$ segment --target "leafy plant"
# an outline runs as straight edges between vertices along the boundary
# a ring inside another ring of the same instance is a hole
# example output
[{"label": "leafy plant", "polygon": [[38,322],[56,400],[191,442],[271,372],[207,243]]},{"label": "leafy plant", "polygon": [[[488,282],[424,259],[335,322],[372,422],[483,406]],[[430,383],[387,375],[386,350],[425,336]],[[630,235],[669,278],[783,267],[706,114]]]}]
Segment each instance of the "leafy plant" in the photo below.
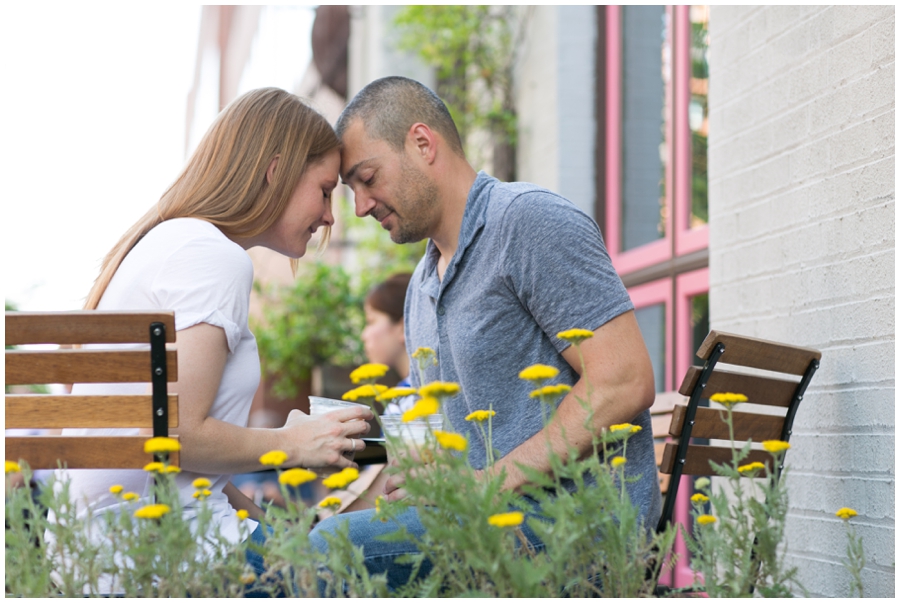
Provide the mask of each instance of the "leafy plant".
[{"label": "leafy plant", "polygon": [[351,284],[351,276],[345,268],[318,262],[300,264],[295,282],[291,286],[276,285],[264,286],[256,282],[254,288],[262,298],[264,306],[262,319],[253,321],[251,325],[257,339],[262,367],[265,374],[274,377],[273,390],[275,394],[284,397],[295,396],[302,381],[310,378],[312,367],[323,364],[347,365],[359,363],[362,359],[362,345],[359,337],[364,323],[361,294]]}]

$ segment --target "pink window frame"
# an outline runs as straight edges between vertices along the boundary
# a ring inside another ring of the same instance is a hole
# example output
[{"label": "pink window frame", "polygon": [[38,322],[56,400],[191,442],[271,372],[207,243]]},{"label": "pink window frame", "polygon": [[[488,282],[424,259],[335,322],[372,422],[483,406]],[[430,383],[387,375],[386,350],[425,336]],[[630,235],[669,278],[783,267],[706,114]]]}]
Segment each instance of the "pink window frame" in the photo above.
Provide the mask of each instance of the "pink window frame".
[{"label": "pink window frame", "polygon": [[673,364],[672,359],[673,331],[672,326],[673,312],[671,279],[667,278],[629,288],[628,292],[636,310],[659,304],[664,304],[664,313],[666,324],[665,346],[664,351],[665,359],[665,382],[661,391],[669,391],[672,386]]},{"label": "pink window frame", "polygon": [[674,193],[674,233],[675,255],[682,255],[708,247],[709,231],[708,225],[696,228],[690,228],[689,223],[692,201],[692,171],[691,134],[688,116],[690,97],[691,61],[690,57],[691,39],[690,6],[675,6],[672,29],[674,33],[673,48],[673,80],[675,109],[674,114],[674,150],[676,178],[676,187]]},{"label": "pink window frame", "polygon": [[[623,251],[621,232],[622,202],[621,177],[622,113],[622,47],[621,6],[608,6],[606,24],[606,109],[606,188],[605,195],[606,243],[613,265],[620,274],[626,274],[670,259],[672,255],[672,213],[670,209],[666,211],[665,236],[658,240],[631,250]],[[672,183],[673,175],[671,155],[672,123],[671,91],[666,91],[666,137],[669,142],[670,158],[666,166],[666,207],[671,209],[673,192]],[[667,11],[671,17],[671,7],[667,7]]]}]

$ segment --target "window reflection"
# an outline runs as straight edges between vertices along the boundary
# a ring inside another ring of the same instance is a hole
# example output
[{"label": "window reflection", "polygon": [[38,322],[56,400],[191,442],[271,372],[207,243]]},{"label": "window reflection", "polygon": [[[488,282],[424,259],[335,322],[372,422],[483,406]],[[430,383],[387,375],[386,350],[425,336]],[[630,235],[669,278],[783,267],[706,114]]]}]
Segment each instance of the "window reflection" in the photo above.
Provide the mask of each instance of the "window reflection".
[{"label": "window reflection", "polygon": [[666,331],[665,304],[661,303],[636,309],[635,315],[650,356],[653,368],[656,392],[661,392],[666,390],[665,374],[666,364],[665,346],[666,342]]},{"label": "window reflection", "polygon": [[709,118],[708,93],[709,77],[709,33],[708,29],[709,15],[709,7],[704,5],[690,6],[691,38],[690,58],[691,62],[690,98],[688,110],[688,121],[691,134],[691,163],[692,167],[691,206],[688,228],[695,228],[708,223],[708,196],[707,149]]}]

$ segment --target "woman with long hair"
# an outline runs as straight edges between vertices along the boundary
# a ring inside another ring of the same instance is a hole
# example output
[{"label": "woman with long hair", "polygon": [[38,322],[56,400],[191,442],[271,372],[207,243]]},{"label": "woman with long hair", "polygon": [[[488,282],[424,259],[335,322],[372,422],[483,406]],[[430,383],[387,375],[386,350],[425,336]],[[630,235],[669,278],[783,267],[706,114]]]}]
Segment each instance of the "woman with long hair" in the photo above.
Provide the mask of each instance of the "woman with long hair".
[{"label": "woman with long hair", "polygon": [[[175,479],[188,517],[196,512],[192,481],[204,476],[212,482],[207,500],[220,532],[234,542],[241,540],[235,510],[244,508],[254,517],[261,511],[228,482],[231,474],[263,469],[258,458],[267,451],[282,450],[289,456],[283,467],[354,466],[348,453],[361,450],[371,412],[365,409],[345,409],[314,418],[295,410],[280,429],[246,428],[251,401],[261,378],[256,342],[248,326],[248,310],[254,270],[246,249],[262,245],[295,260],[305,253],[312,234],[323,227],[325,243],[333,223],[331,195],[338,183],[339,141],[327,120],[296,96],[279,89],[267,88],[248,92],[227,106],[210,127],[179,177],[150,210],[119,241],[104,259],[100,273],[87,298],[85,309],[112,310],[162,309],[175,311],[178,353],[178,381],[171,387],[179,396],[179,428],[182,472]],[[107,490],[113,483],[147,497],[151,478],[142,471],[111,470],[68,471],[72,501],[87,502],[84,512],[99,514],[119,503]],[[73,393],[112,391],[128,394],[130,385],[76,384]],[[106,434],[124,431],[67,429],[64,434]],[[263,538],[258,525],[253,540]]]}]

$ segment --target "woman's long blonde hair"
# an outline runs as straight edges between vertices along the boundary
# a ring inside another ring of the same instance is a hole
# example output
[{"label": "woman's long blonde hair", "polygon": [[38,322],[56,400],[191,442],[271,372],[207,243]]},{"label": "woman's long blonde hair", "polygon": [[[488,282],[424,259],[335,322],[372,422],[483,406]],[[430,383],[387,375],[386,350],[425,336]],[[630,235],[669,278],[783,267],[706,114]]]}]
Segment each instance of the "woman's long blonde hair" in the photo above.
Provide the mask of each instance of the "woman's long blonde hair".
[{"label": "woman's long blonde hair", "polygon": [[[126,255],[153,227],[166,220],[182,217],[200,218],[214,224],[227,236],[243,238],[256,236],[270,228],[282,214],[294,189],[307,167],[341,145],[328,121],[297,96],[276,88],[264,88],[251,91],[234,100],[218,116],[199,144],[180,176],[153,207],[125,233],[104,259],[101,270],[85,302],[84,309],[95,309],[113,276]],[[266,170],[275,156],[279,157],[271,182],[267,182]],[[321,239],[327,242],[328,228]]]}]

